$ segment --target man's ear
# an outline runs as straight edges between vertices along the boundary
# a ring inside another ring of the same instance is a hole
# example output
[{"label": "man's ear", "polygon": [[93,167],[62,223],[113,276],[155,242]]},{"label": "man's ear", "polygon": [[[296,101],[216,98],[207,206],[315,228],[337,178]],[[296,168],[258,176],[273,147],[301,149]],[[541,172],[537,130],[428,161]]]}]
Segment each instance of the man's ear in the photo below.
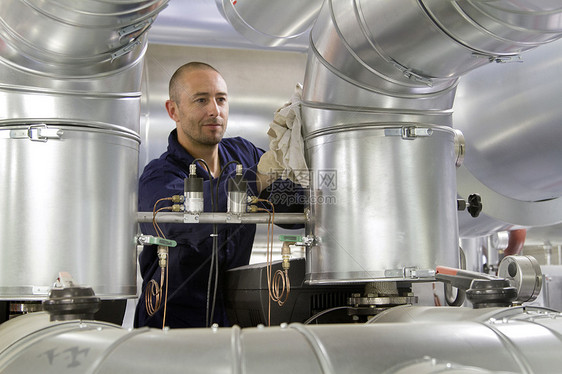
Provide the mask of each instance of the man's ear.
[{"label": "man's ear", "polygon": [[178,108],[175,102],[171,100],[167,100],[165,103],[165,106],[167,111],[170,118],[176,122],[180,121],[179,120],[178,112]]}]

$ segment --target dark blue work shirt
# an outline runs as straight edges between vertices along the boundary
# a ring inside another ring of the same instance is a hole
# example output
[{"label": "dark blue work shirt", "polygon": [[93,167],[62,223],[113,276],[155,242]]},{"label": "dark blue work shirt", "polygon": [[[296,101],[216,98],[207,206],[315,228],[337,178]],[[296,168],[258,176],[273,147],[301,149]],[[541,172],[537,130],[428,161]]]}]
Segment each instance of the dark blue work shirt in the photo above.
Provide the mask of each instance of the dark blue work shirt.
[{"label": "dark blue work shirt", "polygon": [[[166,237],[177,241],[177,246],[169,249],[168,290],[166,314],[166,325],[173,328],[184,327],[204,327],[207,321],[208,309],[208,290],[213,242],[213,224],[159,224]],[[154,204],[158,199],[183,194],[184,180],[189,175],[189,165],[195,160],[177,141],[177,131],[173,130],[169,137],[168,150],[157,159],[153,160],[145,167],[139,182],[139,211],[153,211]],[[217,323],[221,326],[229,326],[224,303],[222,276],[226,270],[249,264],[256,228],[255,224],[224,224],[217,226],[218,240],[219,278],[213,318],[209,323]],[[249,186],[249,194],[256,194],[255,174],[260,157],[265,152],[244,138],[223,138],[219,144],[219,155],[222,169],[228,161],[238,161],[243,165]],[[145,246],[139,257],[140,272],[143,279],[143,284],[135,316],[135,327],[148,326],[162,328],[163,306],[151,317],[147,312],[145,298],[147,284],[152,279],[160,283],[160,269],[156,252],[156,246]],[[231,164],[223,171],[218,190],[218,205],[214,209],[219,212],[226,212],[227,190],[227,180],[235,173],[235,165]],[[211,212],[211,200],[210,183],[216,192],[218,177],[210,181],[207,171],[197,163],[197,176],[204,179],[205,212]],[[151,223],[143,223],[140,228],[143,234],[157,235]],[[158,204],[157,208],[171,205],[171,201],[165,201]],[[210,297],[213,298],[214,273]]]}]

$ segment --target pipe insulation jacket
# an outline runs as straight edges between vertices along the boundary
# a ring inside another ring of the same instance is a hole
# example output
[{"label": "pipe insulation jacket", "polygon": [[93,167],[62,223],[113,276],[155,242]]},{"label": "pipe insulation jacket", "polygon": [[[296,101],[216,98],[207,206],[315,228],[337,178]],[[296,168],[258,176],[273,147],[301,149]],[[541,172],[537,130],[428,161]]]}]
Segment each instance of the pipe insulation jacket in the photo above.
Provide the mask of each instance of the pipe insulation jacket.
[{"label": "pipe insulation jacket", "polygon": [[[431,271],[438,264],[458,266],[458,234],[456,160],[454,146],[456,138],[441,131],[443,127],[453,127],[453,104],[460,78],[469,72],[492,63],[516,60],[519,54],[560,38],[562,9],[551,1],[474,1],[408,0],[397,2],[358,0],[326,0],[312,29],[303,94],[302,114],[307,163],[312,170],[312,205],[310,209],[314,219],[306,229],[317,238],[316,245],[308,250],[307,280],[311,283],[334,283],[354,281],[431,278]],[[315,204],[315,196],[331,196],[336,204]],[[331,172],[334,183],[326,183],[325,175]]]},{"label": "pipe insulation jacket", "polygon": [[245,373],[406,373],[410,372],[435,373],[445,370],[452,373],[556,373],[562,363],[559,353],[562,348],[562,314],[542,308],[501,308],[480,310],[440,307],[399,307],[388,310],[379,322],[361,325],[320,325],[284,324],[278,327],[185,329],[171,330],[143,329],[127,330],[110,324],[92,321],[49,322],[49,316],[42,312],[16,318],[0,326],[0,372],[83,373],[152,373],[164,370],[168,373],[200,372]]},{"label": "pipe insulation jacket", "polygon": [[79,283],[91,285],[101,298],[136,297],[136,216],[141,95],[140,91],[147,32],[157,15],[167,4],[168,0],[128,0],[124,1],[88,0],[3,0],[0,11],[0,205],[4,208],[0,220],[0,236],[3,242],[0,254],[0,300],[44,299],[57,275],[62,270],[70,272]]}]

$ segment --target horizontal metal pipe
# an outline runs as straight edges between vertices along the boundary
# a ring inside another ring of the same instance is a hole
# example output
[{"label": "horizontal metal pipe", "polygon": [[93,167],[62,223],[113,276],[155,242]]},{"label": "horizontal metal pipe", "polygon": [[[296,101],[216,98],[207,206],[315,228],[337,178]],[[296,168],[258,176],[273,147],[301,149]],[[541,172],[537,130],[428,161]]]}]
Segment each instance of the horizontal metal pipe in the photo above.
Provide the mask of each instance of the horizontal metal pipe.
[{"label": "horizontal metal pipe", "polygon": [[[206,223],[229,224],[267,224],[273,216],[273,224],[303,224],[308,221],[306,213],[279,213],[271,216],[267,213],[248,213],[242,214],[220,213],[209,213],[191,214],[168,212],[158,214],[156,218],[159,223]],[[146,222],[153,222],[153,212],[138,212],[137,217],[137,222],[141,223]]]},{"label": "horizontal metal pipe", "polygon": [[388,309],[380,319],[370,324],[351,324],[317,325],[283,324],[277,327],[239,328],[212,328],[159,330],[146,328],[127,330],[104,322],[79,320],[50,322],[47,313],[33,313],[15,318],[0,326],[0,372],[32,372],[53,373],[68,372],[109,373],[124,372],[145,373],[164,372],[168,374],[189,372],[206,373],[315,373],[473,373],[557,373],[562,363],[559,353],[562,348],[562,314],[543,308],[474,309],[445,307],[398,307]]}]

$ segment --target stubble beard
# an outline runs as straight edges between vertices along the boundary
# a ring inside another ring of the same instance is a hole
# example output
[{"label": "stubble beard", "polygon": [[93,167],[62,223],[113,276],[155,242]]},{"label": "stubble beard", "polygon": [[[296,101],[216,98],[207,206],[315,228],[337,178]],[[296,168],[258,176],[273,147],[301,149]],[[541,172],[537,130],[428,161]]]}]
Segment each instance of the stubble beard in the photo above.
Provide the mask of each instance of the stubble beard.
[{"label": "stubble beard", "polygon": [[226,130],[223,123],[220,131],[216,130],[211,132],[211,134],[205,134],[205,128],[202,124],[197,127],[198,132],[194,133],[188,130],[183,130],[184,134],[194,143],[206,146],[214,146],[218,144],[222,139]]}]

